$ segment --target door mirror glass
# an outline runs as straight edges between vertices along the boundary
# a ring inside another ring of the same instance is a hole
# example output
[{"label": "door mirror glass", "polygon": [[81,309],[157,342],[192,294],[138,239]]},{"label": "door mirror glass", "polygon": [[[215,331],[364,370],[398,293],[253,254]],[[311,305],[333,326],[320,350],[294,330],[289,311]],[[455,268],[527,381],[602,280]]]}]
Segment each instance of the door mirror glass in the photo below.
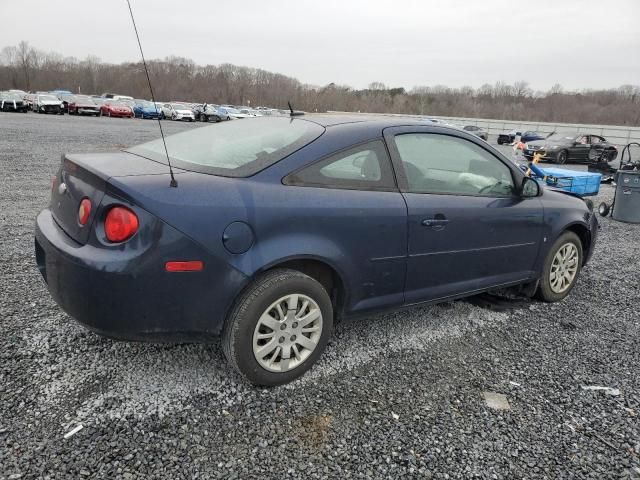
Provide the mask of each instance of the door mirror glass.
[{"label": "door mirror glass", "polygon": [[521,192],[521,196],[526,198],[531,197],[535,197],[539,196],[541,191],[540,186],[537,181],[529,177],[524,177],[522,184]]}]

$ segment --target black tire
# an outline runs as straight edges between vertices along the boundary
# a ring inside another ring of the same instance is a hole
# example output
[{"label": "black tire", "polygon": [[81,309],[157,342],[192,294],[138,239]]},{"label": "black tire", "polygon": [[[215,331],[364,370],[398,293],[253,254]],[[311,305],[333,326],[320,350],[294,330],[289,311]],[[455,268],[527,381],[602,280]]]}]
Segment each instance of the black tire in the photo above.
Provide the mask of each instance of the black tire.
[{"label": "black tire", "polygon": [[[315,362],[320,357],[333,330],[333,307],[328,294],[324,287],[314,279],[296,270],[276,269],[261,275],[241,294],[225,323],[221,341],[224,354],[231,366],[253,384],[265,386],[274,386],[287,383],[304,374]],[[317,303],[322,315],[322,332],[316,347],[300,365],[286,372],[271,372],[261,366],[253,353],[253,337],[259,318],[270,305],[282,297],[295,293],[307,296]]]},{"label": "black tire", "polygon": [[499,137],[497,140],[497,144],[500,145],[504,144],[503,143],[503,142]]},{"label": "black tire", "polygon": [[567,160],[568,156],[568,152],[565,150],[561,150],[557,155],[555,159],[555,163],[560,164],[565,164]]},{"label": "black tire", "polygon": [[604,202],[601,202],[598,208],[598,212],[602,217],[606,217],[610,212],[610,206]]},{"label": "black tire", "polygon": [[[559,236],[550,249],[544,263],[542,275],[536,295],[537,298],[546,302],[557,302],[565,298],[571,291],[574,287],[579,277],[583,261],[583,251],[582,244],[579,237],[573,232],[566,231]],[[568,243],[572,243],[576,246],[578,254],[577,269],[575,276],[567,289],[562,292],[554,292],[551,287],[550,273],[554,257],[559,250]]]}]

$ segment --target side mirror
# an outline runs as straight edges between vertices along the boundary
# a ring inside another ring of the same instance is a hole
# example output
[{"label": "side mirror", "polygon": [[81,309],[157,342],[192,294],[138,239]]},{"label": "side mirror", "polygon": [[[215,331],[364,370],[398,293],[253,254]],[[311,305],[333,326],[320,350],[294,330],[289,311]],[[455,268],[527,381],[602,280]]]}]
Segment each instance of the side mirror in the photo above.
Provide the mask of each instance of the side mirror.
[{"label": "side mirror", "polygon": [[524,177],[522,183],[520,192],[522,197],[526,198],[535,197],[539,196],[541,193],[541,189],[539,183],[531,177]]}]

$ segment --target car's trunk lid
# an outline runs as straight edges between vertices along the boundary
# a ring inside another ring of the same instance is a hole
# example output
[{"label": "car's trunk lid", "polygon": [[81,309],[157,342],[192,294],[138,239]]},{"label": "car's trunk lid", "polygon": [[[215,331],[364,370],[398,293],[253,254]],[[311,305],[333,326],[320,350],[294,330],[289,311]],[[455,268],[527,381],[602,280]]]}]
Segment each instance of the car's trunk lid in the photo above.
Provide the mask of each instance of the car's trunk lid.
[{"label": "car's trunk lid", "polygon": [[[105,193],[107,181],[112,177],[167,174],[168,166],[133,154],[122,152],[96,154],[67,154],[63,156],[61,164],[52,183],[52,189],[50,207],[53,216],[57,224],[73,239],[79,243],[85,244],[88,240],[92,225],[98,212],[98,207]],[[81,201],[87,197],[92,205],[90,215],[85,225],[80,224],[78,215]]]}]

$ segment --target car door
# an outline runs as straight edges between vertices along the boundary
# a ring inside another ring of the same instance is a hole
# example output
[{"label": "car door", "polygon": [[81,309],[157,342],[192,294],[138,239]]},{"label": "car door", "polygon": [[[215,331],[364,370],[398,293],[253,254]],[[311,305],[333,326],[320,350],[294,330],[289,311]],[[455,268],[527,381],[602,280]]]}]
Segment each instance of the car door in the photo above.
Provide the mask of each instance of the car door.
[{"label": "car door", "polygon": [[390,150],[399,184],[408,207],[408,253],[405,298],[407,304],[453,297],[493,287],[521,282],[535,277],[534,266],[541,239],[543,222],[543,210],[539,198],[523,198],[517,192],[516,184],[521,183],[522,175],[494,150],[460,132],[441,133],[430,127],[396,127],[385,129],[384,135]]},{"label": "car door", "polygon": [[587,160],[590,162],[596,162],[600,160],[607,144],[605,138],[595,135],[590,135],[589,138],[590,148]]},{"label": "car door", "polygon": [[[356,312],[402,305],[404,301],[407,241],[407,211],[405,202],[397,187],[388,153],[382,138],[359,144],[333,154],[286,176],[282,181],[288,187],[283,198],[291,211],[287,224],[281,227],[286,230],[287,238],[303,238],[306,242],[299,242],[301,248],[311,248],[319,253],[329,251],[335,252],[332,259],[339,268],[344,270],[344,280],[349,294],[345,301],[345,311]],[[329,242],[330,248],[316,248],[316,242],[324,243]]]},{"label": "car door", "polygon": [[589,153],[591,147],[589,137],[589,135],[579,135],[574,141],[572,145],[569,148],[569,160],[573,161],[582,162],[587,161]]}]

